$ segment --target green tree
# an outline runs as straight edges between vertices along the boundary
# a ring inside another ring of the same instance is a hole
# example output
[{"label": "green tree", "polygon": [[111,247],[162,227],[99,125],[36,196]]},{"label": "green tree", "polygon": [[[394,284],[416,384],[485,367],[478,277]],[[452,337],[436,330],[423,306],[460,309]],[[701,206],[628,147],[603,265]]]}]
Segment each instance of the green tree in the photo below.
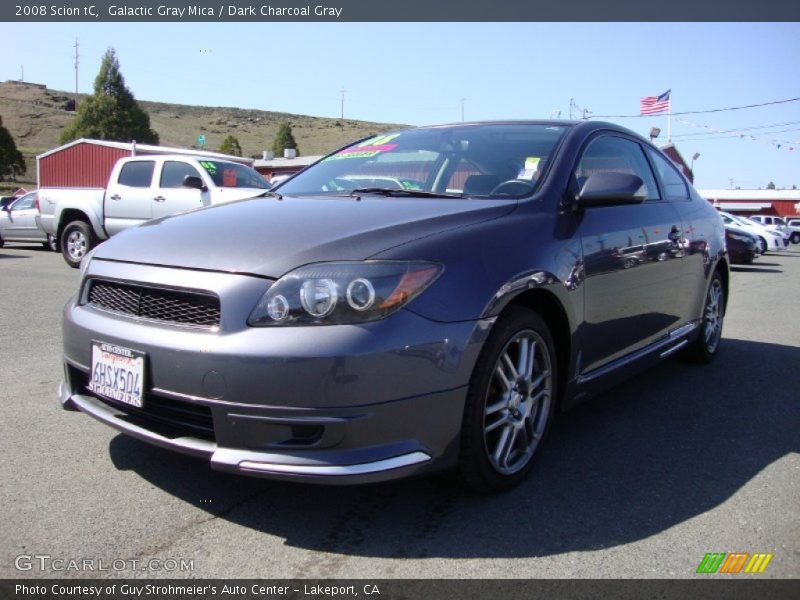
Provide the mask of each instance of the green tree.
[{"label": "green tree", "polygon": [[23,155],[18,149],[12,135],[2,124],[2,117],[0,117],[0,178],[5,178],[8,174],[13,176],[25,173],[26,167]]},{"label": "green tree", "polygon": [[774,182],[770,181],[767,186],[766,189],[772,190],[776,189]]},{"label": "green tree", "polygon": [[82,137],[125,142],[135,140],[142,143],[159,144],[159,135],[150,128],[150,117],[139,105],[125,84],[114,48],[109,48],[104,55],[100,69],[94,83],[94,93],[80,103],[75,119],[61,134],[61,143],[65,143]]},{"label": "green tree", "polygon": [[235,156],[242,156],[242,150],[239,142],[237,138],[233,135],[229,135],[225,137],[219,149],[219,152]]},{"label": "green tree", "polygon": [[283,156],[283,151],[286,149],[296,149],[298,157],[300,154],[299,149],[292,133],[291,123],[285,122],[280,124],[272,146],[272,149],[276,157]]}]

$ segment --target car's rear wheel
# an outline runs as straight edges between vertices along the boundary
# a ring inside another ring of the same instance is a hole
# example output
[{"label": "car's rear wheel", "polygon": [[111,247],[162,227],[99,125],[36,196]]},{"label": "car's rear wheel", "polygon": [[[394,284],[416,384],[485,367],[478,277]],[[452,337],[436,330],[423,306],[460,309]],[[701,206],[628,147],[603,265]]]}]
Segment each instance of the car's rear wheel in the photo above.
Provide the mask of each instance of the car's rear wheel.
[{"label": "car's rear wheel", "polygon": [[552,336],[546,324],[536,312],[520,307],[512,307],[499,318],[478,360],[469,386],[462,429],[460,466],[463,478],[474,489],[481,492],[499,492],[517,485],[528,475],[548,431],[552,418],[558,380],[556,358]]},{"label": "car's rear wheel", "polygon": [[719,272],[714,272],[706,295],[699,337],[686,351],[685,356],[694,362],[705,363],[711,362],[718,352],[721,340],[725,302],[725,292],[723,282]]},{"label": "car's rear wheel", "polygon": [[83,258],[95,244],[95,239],[93,233],[89,224],[83,221],[73,221],[65,227],[59,238],[61,252],[68,265],[74,268],[78,268]]},{"label": "car's rear wheel", "polygon": [[58,247],[56,239],[53,235],[47,233],[47,241],[42,243],[42,246],[47,250],[54,252],[58,252]]}]

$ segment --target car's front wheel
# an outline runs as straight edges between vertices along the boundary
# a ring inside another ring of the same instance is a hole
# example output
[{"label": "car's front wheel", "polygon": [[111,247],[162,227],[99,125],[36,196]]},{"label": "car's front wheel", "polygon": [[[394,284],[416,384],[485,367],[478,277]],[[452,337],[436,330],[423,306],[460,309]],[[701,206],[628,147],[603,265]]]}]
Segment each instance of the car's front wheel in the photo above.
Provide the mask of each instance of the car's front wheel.
[{"label": "car's front wheel", "polygon": [[793,232],[791,235],[790,240],[793,244],[800,244],[800,232]]},{"label": "car's front wheel", "polygon": [[557,364],[553,339],[548,327],[537,313],[521,307],[512,307],[499,318],[479,357],[469,386],[462,429],[460,465],[463,477],[472,488],[481,492],[499,492],[515,486],[527,476],[540,449],[552,419],[557,383]]}]

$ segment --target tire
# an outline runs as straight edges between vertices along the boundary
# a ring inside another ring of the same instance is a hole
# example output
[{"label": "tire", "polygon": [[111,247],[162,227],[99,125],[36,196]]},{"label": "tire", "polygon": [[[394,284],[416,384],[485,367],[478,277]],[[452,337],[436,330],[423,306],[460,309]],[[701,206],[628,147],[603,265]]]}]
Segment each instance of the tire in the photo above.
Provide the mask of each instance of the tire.
[{"label": "tire", "polygon": [[768,245],[766,241],[763,237],[759,237],[759,242],[761,253],[762,255],[766,253],[768,249]]},{"label": "tire", "polygon": [[791,243],[796,244],[800,244],[800,232],[793,232],[791,235],[790,239]]},{"label": "tire", "polygon": [[[496,493],[510,489],[524,480],[531,470],[549,430],[557,397],[558,367],[553,339],[547,325],[537,313],[521,307],[512,307],[499,317],[478,359],[469,384],[461,434],[460,472],[468,486],[481,493]],[[527,350],[533,347],[533,360],[525,360],[524,356],[530,356]]]},{"label": "tire", "polygon": [[711,279],[706,295],[703,311],[703,316],[700,327],[700,336],[686,350],[684,355],[689,361],[704,364],[710,363],[718,353],[720,344],[724,317],[725,291],[720,273],[715,272]]},{"label": "tire", "polygon": [[0,248],[3,248],[5,243],[1,235],[0,236]]},{"label": "tire", "polygon": [[70,267],[74,268],[78,268],[84,255],[89,252],[96,243],[96,239],[90,225],[84,221],[73,221],[66,226],[59,237],[59,242],[60,250],[65,260]]},{"label": "tire", "polygon": [[47,234],[47,241],[42,243],[43,248],[50,251],[54,252],[58,252],[58,246],[56,238],[50,234]]}]

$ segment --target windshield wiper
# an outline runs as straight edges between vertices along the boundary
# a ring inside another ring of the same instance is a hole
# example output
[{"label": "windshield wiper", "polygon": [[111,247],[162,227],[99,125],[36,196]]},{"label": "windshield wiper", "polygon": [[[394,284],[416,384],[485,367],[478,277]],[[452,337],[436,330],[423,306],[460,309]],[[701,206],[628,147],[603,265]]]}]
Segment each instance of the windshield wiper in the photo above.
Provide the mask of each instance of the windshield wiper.
[{"label": "windshield wiper", "polygon": [[360,194],[376,194],[391,197],[419,197],[442,198],[463,198],[463,194],[453,194],[449,193],[433,192],[411,189],[398,189],[375,187],[367,187],[363,188],[357,188],[349,192],[348,196],[356,196]]},{"label": "windshield wiper", "polygon": [[282,195],[278,193],[273,191],[268,190],[254,197],[274,197],[278,199],[278,200],[282,200],[283,196]]}]

